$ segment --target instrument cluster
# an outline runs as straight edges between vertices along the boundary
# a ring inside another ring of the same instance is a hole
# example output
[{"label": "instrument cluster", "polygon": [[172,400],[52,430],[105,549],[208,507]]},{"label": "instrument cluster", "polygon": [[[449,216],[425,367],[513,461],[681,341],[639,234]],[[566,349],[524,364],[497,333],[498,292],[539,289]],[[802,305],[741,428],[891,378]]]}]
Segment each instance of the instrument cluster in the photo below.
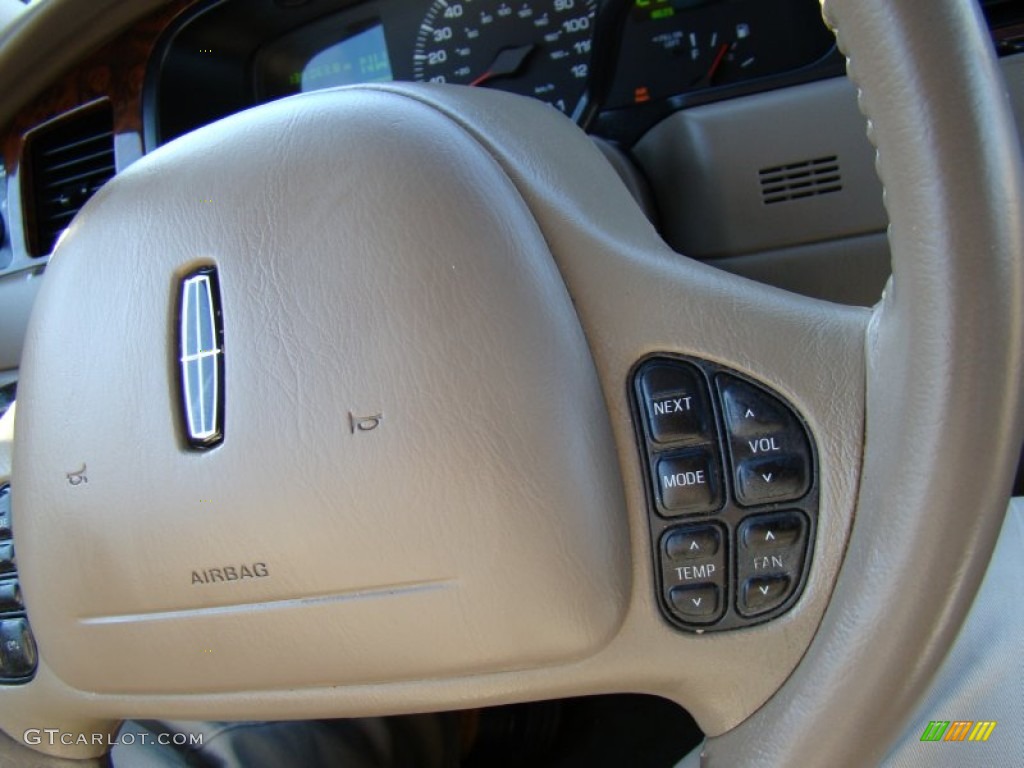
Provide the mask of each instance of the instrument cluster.
[{"label": "instrument cluster", "polygon": [[[350,84],[396,80],[451,83],[510,91],[538,99],[569,115],[578,114],[595,81],[603,81],[600,103],[590,105],[596,115],[645,106],[637,114],[652,114],[679,106],[678,102],[696,94],[702,99],[735,95],[735,89],[813,68],[830,57],[835,41],[821,19],[818,0],[368,0],[356,3],[325,0],[223,0],[202,5],[179,21],[164,41],[149,79],[157,113],[148,143],[159,143],[231,111],[291,94]],[[208,73],[212,67],[221,72],[198,83],[193,76],[201,64]]]}]

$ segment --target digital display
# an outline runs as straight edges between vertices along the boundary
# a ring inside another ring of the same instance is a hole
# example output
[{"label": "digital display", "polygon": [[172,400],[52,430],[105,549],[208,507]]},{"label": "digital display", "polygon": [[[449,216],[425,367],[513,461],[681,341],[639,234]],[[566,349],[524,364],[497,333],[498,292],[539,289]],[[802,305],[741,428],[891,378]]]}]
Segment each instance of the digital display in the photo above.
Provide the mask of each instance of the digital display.
[{"label": "digital display", "polygon": [[299,72],[292,72],[288,82],[302,92],[306,92],[331,87],[378,81],[389,81],[393,79],[391,67],[387,51],[382,25],[376,25],[340,42],[336,43],[314,55]]},{"label": "digital display", "polygon": [[633,0],[633,19],[638,22],[649,21],[656,21],[670,18],[678,14],[697,7],[710,4],[710,0]]},{"label": "digital display", "polygon": [[305,27],[267,46],[257,54],[255,75],[257,95],[260,99],[271,99],[297,93],[362,83],[394,80],[382,23],[376,20],[355,27],[339,24],[335,18],[327,21]]}]

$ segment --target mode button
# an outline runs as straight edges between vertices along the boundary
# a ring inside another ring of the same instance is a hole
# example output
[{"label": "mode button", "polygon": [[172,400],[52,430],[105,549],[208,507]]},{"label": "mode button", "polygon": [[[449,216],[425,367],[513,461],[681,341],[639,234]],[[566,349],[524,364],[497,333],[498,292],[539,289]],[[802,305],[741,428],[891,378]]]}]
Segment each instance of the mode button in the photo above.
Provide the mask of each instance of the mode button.
[{"label": "mode button", "polygon": [[656,465],[656,480],[665,514],[670,516],[685,513],[708,512],[716,510],[721,506],[721,490],[715,463],[709,450],[697,449],[680,455],[675,455],[659,459]]}]

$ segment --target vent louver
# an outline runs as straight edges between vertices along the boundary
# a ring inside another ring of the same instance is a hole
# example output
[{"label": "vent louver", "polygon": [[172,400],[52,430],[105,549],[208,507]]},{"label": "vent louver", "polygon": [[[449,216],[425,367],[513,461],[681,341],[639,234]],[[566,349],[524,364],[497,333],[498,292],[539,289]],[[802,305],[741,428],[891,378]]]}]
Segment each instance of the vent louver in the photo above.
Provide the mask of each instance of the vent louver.
[{"label": "vent louver", "polygon": [[841,191],[841,176],[837,156],[833,155],[789,164],[760,169],[759,174],[763,203],[767,205]]},{"label": "vent louver", "polygon": [[28,157],[29,225],[29,249],[33,256],[45,256],[51,252],[59,236],[90,197],[115,174],[115,164],[112,111],[109,103],[103,102],[58,118],[44,125],[28,136],[25,150]]}]

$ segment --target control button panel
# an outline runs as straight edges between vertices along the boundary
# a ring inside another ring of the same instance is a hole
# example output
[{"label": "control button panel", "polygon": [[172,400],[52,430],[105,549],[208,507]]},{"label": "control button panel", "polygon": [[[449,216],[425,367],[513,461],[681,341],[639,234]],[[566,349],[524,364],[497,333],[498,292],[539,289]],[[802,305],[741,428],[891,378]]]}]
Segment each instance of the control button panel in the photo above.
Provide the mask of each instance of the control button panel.
[{"label": "control button panel", "polygon": [[699,632],[736,628],[769,620],[788,610],[799,598],[809,569],[816,529],[818,494],[814,446],[802,419],[777,393],[724,367],[703,360],[662,355],[643,360],[632,373],[634,408],[643,459],[650,479],[650,526],[658,580],[659,603],[667,619],[678,627]]},{"label": "control button panel", "polygon": [[37,668],[37,651],[33,635],[27,618],[17,575],[10,521],[11,511],[10,485],[2,485],[0,489],[0,685],[24,683],[32,679]]}]

